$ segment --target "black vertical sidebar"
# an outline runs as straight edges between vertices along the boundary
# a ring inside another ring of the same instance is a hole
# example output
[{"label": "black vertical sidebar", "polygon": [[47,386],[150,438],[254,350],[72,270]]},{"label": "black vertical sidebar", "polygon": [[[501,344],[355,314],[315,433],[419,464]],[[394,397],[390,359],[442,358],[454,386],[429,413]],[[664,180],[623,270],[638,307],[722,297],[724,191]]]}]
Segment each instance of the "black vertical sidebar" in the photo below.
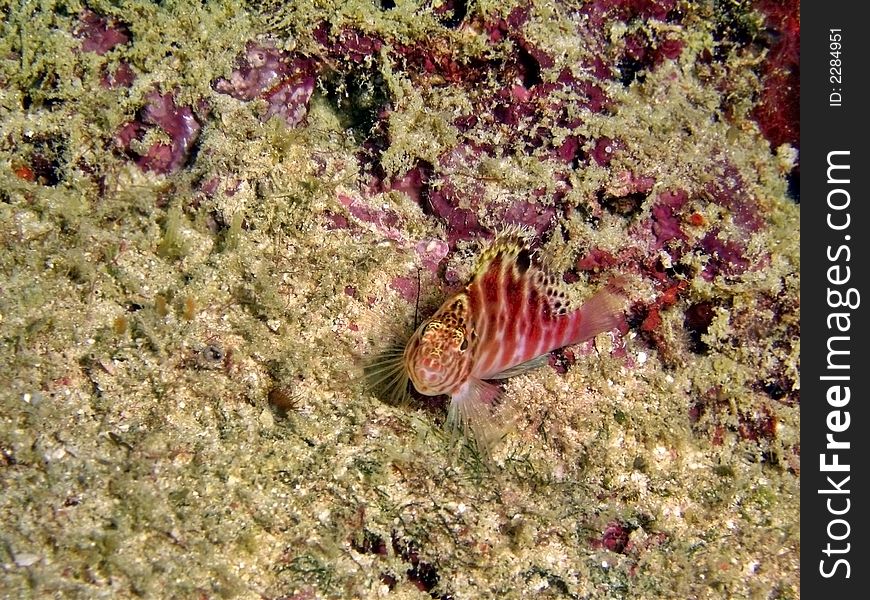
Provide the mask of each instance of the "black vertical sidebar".
[{"label": "black vertical sidebar", "polygon": [[870,214],[867,209],[867,181],[870,177],[867,146],[870,99],[867,92],[870,51],[870,24],[863,19],[863,2],[801,2],[800,92],[801,252],[801,592],[807,598],[849,599],[866,597],[870,576],[867,529],[868,489],[870,482],[870,417],[866,408],[870,377],[866,313],[870,307],[870,290],[867,285],[870,268]]}]

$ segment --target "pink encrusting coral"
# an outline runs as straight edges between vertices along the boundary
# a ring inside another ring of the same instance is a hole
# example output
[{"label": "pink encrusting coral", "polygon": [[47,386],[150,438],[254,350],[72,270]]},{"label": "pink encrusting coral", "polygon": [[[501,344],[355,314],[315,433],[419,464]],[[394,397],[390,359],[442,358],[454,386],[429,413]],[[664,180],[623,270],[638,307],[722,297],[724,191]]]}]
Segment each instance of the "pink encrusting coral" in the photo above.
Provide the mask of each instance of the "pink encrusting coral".
[{"label": "pink encrusting coral", "polygon": [[244,55],[238,59],[239,64],[228,79],[219,79],[214,86],[218,92],[228,94],[237,99],[247,101],[253,100],[271,89],[291,73],[291,65],[287,62],[285,53],[270,46],[262,45],[251,42],[247,45]]},{"label": "pink encrusting coral", "polygon": [[395,241],[403,241],[405,236],[400,228],[400,216],[394,211],[388,208],[371,206],[363,200],[354,198],[340,193],[338,199],[341,205],[347,209],[348,213],[360,222],[373,225],[378,234]]},{"label": "pink encrusting coral", "polygon": [[688,238],[682,229],[683,221],[679,214],[688,200],[688,194],[682,190],[676,191],[665,191],[659,194],[658,198],[651,208],[652,230],[655,236],[655,248],[660,249],[675,240],[686,242]]},{"label": "pink encrusting coral", "polygon": [[344,27],[337,31],[325,20],[319,23],[312,33],[313,38],[326,50],[326,58],[339,63],[359,63],[380,51],[383,44],[382,40],[355,28],[349,27]]},{"label": "pink encrusting coral", "polygon": [[[153,91],[146,95],[146,104],[140,111],[137,119],[122,126],[115,137],[117,146],[135,158],[136,164],[144,170],[162,174],[172,173],[182,168],[188,159],[192,148],[198,137],[201,126],[190,106],[177,106],[172,93]],[[155,128],[161,130],[169,139],[168,143],[160,141],[152,143],[141,155],[133,151],[133,140],[143,140],[147,131]]]},{"label": "pink encrusting coral", "polygon": [[[602,87],[594,77],[578,74],[558,65],[551,53],[524,33],[531,12],[528,8],[515,8],[507,17],[492,21],[470,18],[458,24],[459,29],[486,31],[493,50],[508,41],[517,50],[508,60],[491,58],[484,54],[459,60],[447,39],[437,39],[425,44],[410,44],[400,41],[388,45],[380,38],[346,27],[336,30],[322,23],[314,32],[314,37],[323,47],[329,64],[359,63],[386,50],[403,66],[410,78],[423,84],[446,81],[466,89],[472,101],[470,113],[451,115],[452,122],[463,134],[455,147],[445,150],[436,165],[429,165],[423,178],[419,167],[414,167],[404,175],[372,187],[383,190],[404,187],[427,212],[439,218],[446,225],[450,244],[492,233],[491,226],[481,223],[477,215],[487,213],[494,215],[493,221],[526,225],[543,234],[551,228],[561,200],[567,189],[570,170],[585,160],[584,135],[556,135],[555,129],[582,127],[582,112],[601,113],[609,103]],[[458,167],[470,174],[485,158],[499,158],[506,148],[519,147],[523,153],[538,153],[542,160],[559,160],[565,166],[556,176],[555,190],[535,189],[524,195],[495,202],[481,199],[482,184],[473,182],[473,177],[456,172]],[[374,161],[389,147],[389,141],[371,144],[378,149],[370,155]],[[479,141],[491,136],[491,131],[499,131],[505,140],[498,144]],[[482,85],[491,72],[498,73],[499,86]],[[555,71],[555,79],[546,80],[541,76],[547,70]],[[592,155],[603,163],[601,148],[600,144]],[[381,110],[378,119],[389,119],[389,110]],[[370,171],[384,176],[376,162]],[[370,131],[387,130],[376,123]]]},{"label": "pink encrusting coral", "polygon": [[672,12],[678,9],[678,0],[595,0],[586,4],[583,9],[595,26],[601,26],[614,19],[627,22],[633,19],[653,19],[664,22]]},{"label": "pink encrusting coral", "polygon": [[768,29],[771,42],[769,51],[765,58],[762,69],[763,92],[759,101],[753,111],[753,115],[765,136],[774,148],[784,143],[799,146],[800,122],[799,100],[800,84],[800,31],[799,2],[795,0],[760,0],[757,8],[765,17],[765,25]]},{"label": "pink encrusting coral", "polygon": [[[86,8],[80,13],[78,23],[73,31],[73,35],[81,40],[80,51],[87,53],[93,53],[102,57],[115,48],[129,44],[133,40],[128,26],[115,18],[105,16]],[[129,62],[123,59],[116,59],[101,65],[102,77],[100,83],[102,87],[109,89],[128,87],[132,84],[135,78],[135,73]]]},{"label": "pink encrusting coral", "polygon": [[467,188],[460,190],[449,182],[445,182],[438,189],[431,192],[424,207],[429,212],[443,221],[447,227],[449,243],[454,247],[458,241],[490,236],[494,231],[480,222],[478,214],[487,214],[492,221],[503,226],[514,225],[528,226],[540,235],[551,228],[556,212],[555,206],[535,202],[534,199],[514,198],[507,202],[489,201],[468,194]]},{"label": "pink encrusting coral", "polygon": [[[422,271],[426,272],[429,278],[437,278],[445,258],[449,252],[449,246],[441,240],[435,239],[422,239],[414,247],[415,260],[420,267]],[[421,287],[421,270],[413,274],[395,276],[390,283],[390,288],[396,291],[405,300],[416,305],[420,301]]]},{"label": "pink encrusting coral", "polygon": [[765,223],[762,209],[758,201],[747,188],[742,176],[733,165],[726,163],[722,170],[722,176],[710,182],[705,189],[713,202],[726,209],[731,216],[736,226],[748,235],[756,232],[764,227]]},{"label": "pink encrusting coral", "polygon": [[74,31],[74,35],[82,40],[80,49],[84,52],[93,52],[99,55],[103,55],[119,45],[127,44],[131,38],[128,27],[116,19],[101,15],[89,9],[85,9],[79,16],[79,22]]},{"label": "pink encrusting coral", "polygon": [[[331,230],[344,229],[352,229],[358,226],[370,228],[379,235],[396,243],[397,247],[414,255],[415,263],[431,277],[438,275],[444,258],[448,255],[449,247],[447,243],[438,239],[424,239],[413,242],[404,234],[403,221],[399,214],[387,207],[371,205],[364,200],[340,194],[339,200],[350,218],[341,213],[329,212],[325,214],[327,228]],[[419,302],[420,288],[420,272],[395,276],[390,283],[390,287],[399,293],[402,298],[411,303]]]},{"label": "pink encrusting coral", "polygon": [[700,248],[709,255],[710,259],[701,275],[707,280],[711,280],[718,274],[733,275],[743,273],[750,265],[750,260],[744,256],[745,249],[738,241],[723,239],[721,231],[717,228],[712,228],[700,242]]},{"label": "pink encrusting coral", "polygon": [[264,122],[274,116],[279,116],[290,128],[299,125],[307,115],[309,103],[314,89],[317,69],[313,60],[278,50],[273,45],[250,42],[247,46],[245,52],[238,60],[238,65],[228,78],[219,78],[214,85],[215,90],[243,101],[249,101],[259,98],[266,101],[267,107],[260,117]]},{"label": "pink encrusting coral", "polygon": [[130,64],[124,61],[120,61],[116,66],[106,68],[100,83],[102,87],[109,89],[122,88],[127,88],[131,86],[135,79],[135,73]]}]

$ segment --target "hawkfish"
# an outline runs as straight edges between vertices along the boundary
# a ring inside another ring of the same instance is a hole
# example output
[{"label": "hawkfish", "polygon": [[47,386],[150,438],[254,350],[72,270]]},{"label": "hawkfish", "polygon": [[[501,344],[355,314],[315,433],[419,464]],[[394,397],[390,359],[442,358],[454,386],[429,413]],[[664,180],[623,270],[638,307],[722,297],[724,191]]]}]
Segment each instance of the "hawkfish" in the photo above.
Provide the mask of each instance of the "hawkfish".
[{"label": "hawkfish", "polygon": [[490,447],[499,432],[493,411],[502,390],[493,380],[501,380],[547,364],[549,353],[562,347],[580,343],[618,326],[623,320],[624,297],[618,279],[606,285],[578,307],[573,305],[560,278],[547,271],[535,258],[523,238],[514,232],[499,236],[481,253],[470,281],[464,288],[448,297],[434,314],[419,325],[405,345],[380,363],[374,374],[385,382],[391,396],[405,396],[409,380],[419,394],[428,396],[449,395],[447,424],[471,438],[482,448]]}]

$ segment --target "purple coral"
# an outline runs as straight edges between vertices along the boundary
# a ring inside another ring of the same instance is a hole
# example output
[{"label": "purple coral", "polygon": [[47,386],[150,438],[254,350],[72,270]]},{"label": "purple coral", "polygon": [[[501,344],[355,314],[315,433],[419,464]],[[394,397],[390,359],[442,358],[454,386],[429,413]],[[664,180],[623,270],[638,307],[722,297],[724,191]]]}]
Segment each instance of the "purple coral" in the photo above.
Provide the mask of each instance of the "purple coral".
[{"label": "purple coral", "polygon": [[764,135],[774,147],[787,143],[799,146],[800,120],[800,31],[799,4],[798,0],[760,0],[757,7],[765,16],[765,26],[776,35],[770,36],[774,41],[765,59],[762,69],[763,90],[758,104],[753,111],[753,115]]},{"label": "purple coral", "polygon": [[712,257],[701,274],[707,280],[712,280],[717,274],[730,275],[737,275],[746,271],[749,266],[749,261],[744,255],[745,250],[742,244],[734,240],[722,239],[719,228],[714,228],[704,236],[700,243],[700,247]]},{"label": "purple coral", "polygon": [[328,22],[323,21],[313,30],[313,36],[316,41],[323,46],[330,57],[337,60],[348,60],[354,63],[361,63],[368,57],[379,52],[383,45],[382,41],[357,29],[346,27],[335,33]]},{"label": "purple coral", "polygon": [[668,191],[661,193],[651,210],[652,218],[652,229],[656,239],[656,248],[660,249],[673,240],[687,241],[687,238],[681,227],[681,219],[678,214],[687,201],[688,197],[685,191],[679,190],[675,191]]},{"label": "purple coral", "polygon": [[627,553],[627,546],[629,545],[630,535],[635,528],[621,523],[617,521],[613,521],[607,525],[600,539],[596,540],[597,544],[607,550],[617,553]]},{"label": "purple coral", "polygon": [[443,260],[449,252],[449,247],[444,241],[433,239],[420,240],[416,245],[415,250],[423,268],[436,275]]},{"label": "purple coral", "polygon": [[100,81],[102,87],[109,89],[124,88],[129,88],[133,83],[135,79],[135,73],[129,63],[121,60],[113,70],[105,69],[102,77]]},{"label": "purple coral", "polygon": [[290,74],[290,67],[286,60],[286,55],[273,47],[249,43],[243,56],[238,59],[238,66],[231,74],[229,79],[219,79],[214,86],[217,92],[227,94],[242,101],[250,101],[262,95]]},{"label": "purple coral", "polygon": [[404,241],[404,235],[400,229],[401,219],[398,213],[388,207],[375,207],[359,199],[340,194],[338,198],[340,202],[354,218],[361,222],[373,225],[377,232],[389,239],[400,242]]},{"label": "purple coral", "polygon": [[595,272],[610,269],[618,263],[617,258],[613,256],[610,252],[598,248],[594,248],[578,258],[575,264],[576,271],[591,271]]},{"label": "purple coral", "polygon": [[596,140],[592,147],[591,154],[592,157],[599,166],[607,166],[611,161],[616,151],[622,148],[622,144],[613,140],[608,137],[603,137]]},{"label": "purple coral", "polygon": [[[73,35],[81,41],[80,48],[82,52],[93,53],[102,56],[116,47],[130,42],[131,36],[127,26],[115,19],[101,15],[86,8],[79,16],[79,21],[73,30]],[[130,86],[135,78],[133,70],[128,62],[121,60],[114,65],[102,64],[102,77],[100,82],[103,88],[111,89]]]},{"label": "purple coral", "polygon": [[132,156],[132,141],[142,140],[148,130],[156,127],[161,129],[170,139],[170,143],[154,142],[144,153],[136,159],[136,164],[144,170],[162,174],[172,173],[183,167],[199,134],[201,127],[189,106],[177,106],[172,94],[153,91],[146,95],[147,103],[140,113],[137,119],[122,126],[116,136],[118,146]]},{"label": "purple coral", "polygon": [[584,11],[589,15],[593,25],[597,27],[605,24],[608,19],[617,19],[627,22],[633,19],[653,19],[661,21],[666,21],[670,13],[677,8],[677,0],[595,0],[584,7]]},{"label": "purple coral", "polygon": [[301,123],[308,113],[308,104],[314,89],[315,81],[314,76],[306,75],[301,77],[288,79],[284,81],[264,95],[269,105],[267,110],[262,119],[267,120],[274,116],[282,118],[288,126],[293,127]]},{"label": "purple coral", "polygon": [[82,40],[80,49],[84,52],[91,52],[102,55],[119,45],[127,44],[130,40],[130,35],[127,26],[114,19],[100,15],[86,8],[79,16],[79,22],[73,32],[76,37]]},{"label": "purple coral", "polygon": [[[550,228],[556,215],[556,208],[552,205],[547,205],[524,199],[517,199],[512,202],[502,211],[493,211],[497,213],[501,212],[500,221],[506,225],[519,225],[529,227],[535,230],[538,237]],[[543,196],[543,190],[539,190],[533,195]]]},{"label": "purple coral", "polygon": [[736,225],[747,233],[754,233],[761,229],[764,222],[757,199],[750,194],[742,177],[736,167],[730,164],[725,164],[723,176],[715,180],[706,186],[706,190],[715,203],[729,210]]},{"label": "purple coral", "polygon": [[307,115],[309,102],[314,89],[316,69],[313,60],[289,54],[270,45],[258,44],[251,42],[228,79],[222,78],[217,80],[214,85],[215,90],[246,102],[259,98],[263,99],[269,104],[261,117],[264,122],[274,116],[278,116],[286,122],[288,126],[293,127],[301,123]]},{"label": "purple coral", "polygon": [[390,284],[390,288],[399,293],[399,294],[406,302],[413,303],[418,299],[420,291],[418,279],[414,276],[398,276],[393,278]]},{"label": "purple coral", "polygon": [[566,137],[560,146],[555,151],[555,156],[566,163],[571,164],[582,156],[582,146],[584,139],[582,136],[575,135],[571,135]]},{"label": "purple coral", "polygon": [[432,173],[432,166],[421,161],[414,167],[400,177],[395,178],[383,185],[383,191],[389,191],[393,190],[402,192],[408,196],[414,201],[419,204],[428,190],[428,183]]}]

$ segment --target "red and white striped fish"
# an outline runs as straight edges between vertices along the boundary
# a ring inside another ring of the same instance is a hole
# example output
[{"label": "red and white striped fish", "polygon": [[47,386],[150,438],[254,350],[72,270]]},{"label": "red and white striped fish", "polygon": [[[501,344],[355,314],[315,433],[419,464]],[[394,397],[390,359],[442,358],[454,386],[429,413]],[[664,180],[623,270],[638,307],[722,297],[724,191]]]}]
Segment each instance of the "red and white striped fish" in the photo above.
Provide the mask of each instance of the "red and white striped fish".
[{"label": "red and white striped fish", "polygon": [[419,393],[426,395],[449,395],[448,423],[475,437],[478,445],[488,446],[494,430],[492,407],[500,391],[498,386],[485,380],[506,378],[546,364],[548,353],[564,346],[579,343],[619,325],[623,314],[623,300],[615,284],[605,287],[576,309],[570,305],[561,282],[533,262],[531,252],[517,235],[511,233],[498,237],[481,255],[471,282],[462,290],[449,297],[435,313],[418,327],[405,346],[400,363],[397,355],[390,369],[393,389],[406,388],[408,378]]}]

